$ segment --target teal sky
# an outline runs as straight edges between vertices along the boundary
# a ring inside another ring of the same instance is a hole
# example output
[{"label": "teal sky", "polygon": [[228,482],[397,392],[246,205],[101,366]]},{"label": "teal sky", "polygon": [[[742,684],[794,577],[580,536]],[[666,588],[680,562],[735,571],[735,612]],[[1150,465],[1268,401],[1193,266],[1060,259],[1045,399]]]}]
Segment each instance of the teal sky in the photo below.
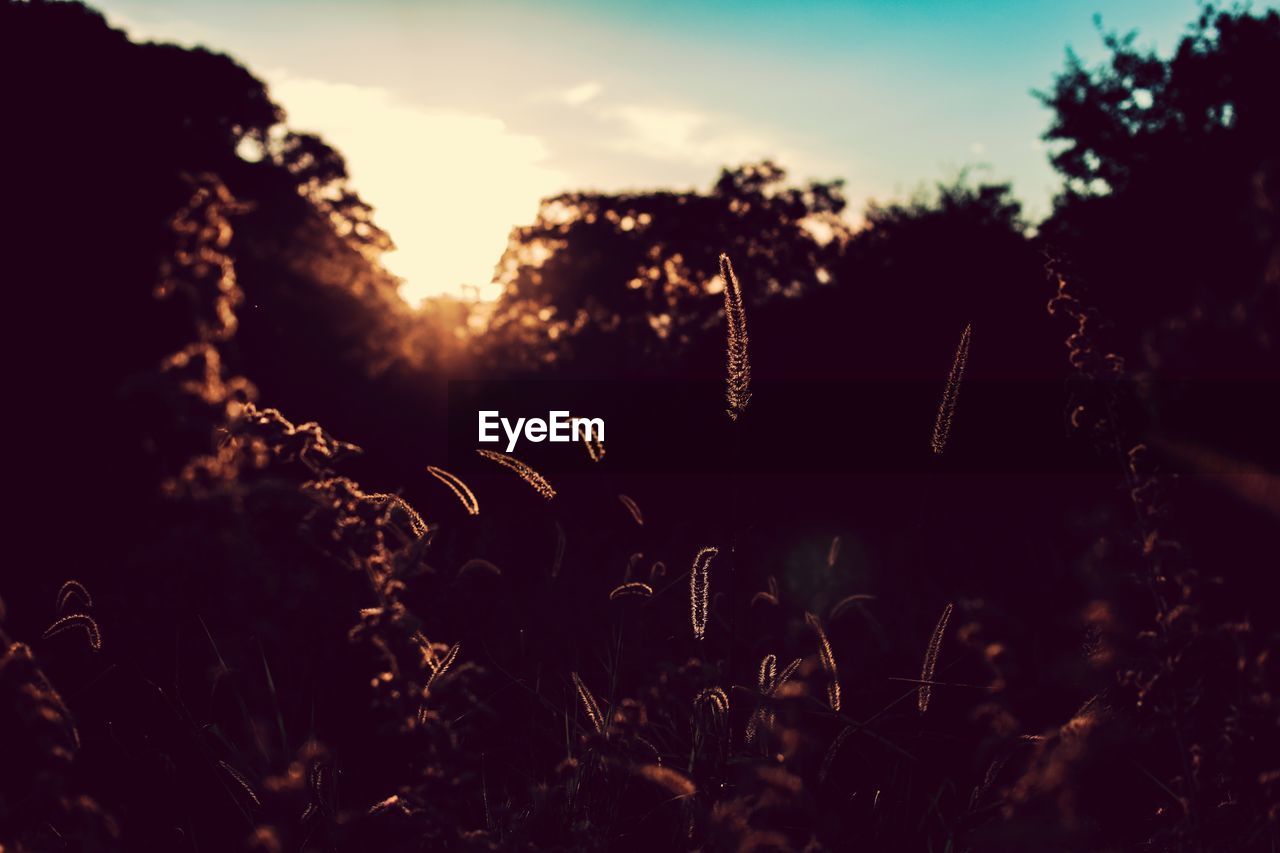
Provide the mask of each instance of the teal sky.
[{"label": "teal sky", "polygon": [[234,55],[267,80],[297,128],[322,131],[348,158],[354,181],[402,248],[387,263],[405,278],[408,299],[486,283],[512,225],[532,219],[539,196],[565,189],[618,189],[660,186],[707,187],[722,164],[773,155],[797,177],[844,177],[855,212],[870,198],[898,197],[969,166],[980,177],[1011,181],[1033,217],[1045,214],[1057,183],[1038,140],[1050,117],[1030,92],[1050,85],[1069,45],[1089,61],[1104,57],[1092,18],[1098,12],[1106,29],[1139,30],[1139,43],[1167,53],[1200,8],[1194,0],[918,2],[803,0],[765,2],[454,2],[270,0],[106,0],[95,5],[134,36],[208,45]]}]

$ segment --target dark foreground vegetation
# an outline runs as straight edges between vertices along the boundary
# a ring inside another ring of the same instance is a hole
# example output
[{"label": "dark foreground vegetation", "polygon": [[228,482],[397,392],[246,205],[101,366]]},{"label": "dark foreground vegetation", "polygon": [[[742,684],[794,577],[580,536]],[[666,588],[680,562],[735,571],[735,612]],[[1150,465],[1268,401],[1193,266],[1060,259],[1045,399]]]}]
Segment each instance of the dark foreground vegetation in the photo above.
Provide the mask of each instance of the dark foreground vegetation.
[{"label": "dark foreground vegetation", "polygon": [[[863,229],[847,230],[839,182],[794,185],[774,163],[728,168],[707,193],[571,194],[547,201],[536,224],[516,230],[498,271],[507,293],[494,307],[445,300],[410,311],[377,261],[389,240],[346,184],[342,158],[319,138],[289,133],[263,85],[225,55],[129,41],[78,3],[5,2],[0,8],[6,191],[7,552],[0,580],[0,839],[3,850],[868,849],[945,850],[1274,850],[1280,841],[1280,717],[1276,559],[1280,339],[1280,15],[1208,9],[1169,59],[1149,56],[1113,36],[1107,66],[1069,65],[1041,96],[1054,115],[1047,137],[1067,188],[1033,237],[1007,187],[958,182],[911,201],[871,206]],[[555,478],[551,501],[496,464],[459,470],[478,515],[426,466],[447,467],[444,382],[456,376],[665,381],[723,376],[726,355],[718,254],[731,256],[742,284],[755,396],[716,441],[739,450],[743,471],[637,473],[624,445]],[[792,378],[814,382],[813,410],[840,416],[841,442],[911,476],[752,474],[752,437],[784,421],[765,391]],[[930,455],[933,410],[966,325],[972,350],[944,455]],[[845,393],[871,381],[932,383],[923,407]],[[918,450],[880,447],[884,427],[919,436]]]}]

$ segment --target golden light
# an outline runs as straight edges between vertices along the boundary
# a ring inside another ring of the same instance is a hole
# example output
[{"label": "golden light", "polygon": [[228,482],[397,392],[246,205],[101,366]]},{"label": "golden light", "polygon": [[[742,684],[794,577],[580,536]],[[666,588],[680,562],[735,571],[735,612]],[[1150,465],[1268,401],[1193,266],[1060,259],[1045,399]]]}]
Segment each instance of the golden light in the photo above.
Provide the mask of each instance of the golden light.
[{"label": "golden light", "polygon": [[318,133],[345,155],[352,185],[375,210],[375,221],[390,234],[398,247],[383,258],[388,269],[404,280],[400,294],[413,305],[426,297],[444,294],[460,295],[475,287],[481,299],[495,298],[499,289],[490,283],[513,226],[533,221],[540,199],[564,189],[565,176],[547,165],[548,149],[537,137],[512,131],[502,120],[488,115],[426,109],[404,102],[386,89],[305,79],[277,72],[266,74],[272,97],[286,110],[291,129]]}]

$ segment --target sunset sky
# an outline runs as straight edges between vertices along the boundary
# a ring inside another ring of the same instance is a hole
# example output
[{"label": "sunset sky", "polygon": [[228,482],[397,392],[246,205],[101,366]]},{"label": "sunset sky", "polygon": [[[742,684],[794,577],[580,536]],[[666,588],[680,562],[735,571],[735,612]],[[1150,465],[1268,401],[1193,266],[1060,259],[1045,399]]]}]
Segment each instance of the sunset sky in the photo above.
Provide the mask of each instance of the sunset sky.
[{"label": "sunset sky", "polygon": [[1139,29],[1139,43],[1167,52],[1199,8],[1194,0],[918,2],[795,0],[791,2],[561,2],[547,3],[266,0],[109,0],[92,4],[135,37],[203,45],[232,54],[266,80],[296,129],[318,131],[347,156],[351,178],[400,247],[385,260],[406,281],[402,291],[408,301],[488,283],[512,225],[532,220],[540,198],[563,190],[709,186],[720,166],[771,155],[799,178],[844,177],[855,215],[868,199],[897,197],[970,166],[981,177],[1011,181],[1033,216],[1045,214],[1056,185],[1039,138],[1050,117],[1029,92],[1049,86],[1069,44],[1088,60],[1104,56],[1091,18],[1098,11],[1108,29]]}]

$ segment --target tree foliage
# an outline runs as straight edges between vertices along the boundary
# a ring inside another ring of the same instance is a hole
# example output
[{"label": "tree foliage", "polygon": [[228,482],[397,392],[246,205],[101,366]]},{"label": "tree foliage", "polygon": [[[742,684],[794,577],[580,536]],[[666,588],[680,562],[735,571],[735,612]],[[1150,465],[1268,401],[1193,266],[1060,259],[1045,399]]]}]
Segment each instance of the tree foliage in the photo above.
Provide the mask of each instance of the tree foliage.
[{"label": "tree foliage", "polygon": [[1103,36],[1111,58],[1091,69],[1072,54],[1052,87],[1039,96],[1055,115],[1045,137],[1055,148],[1052,161],[1067,183],[1042,231],[1047,241],[1094,290],[1099,309],[1118,325],[1121,344],[1151,367],[1250,361],[1275,370],[1277,350],[1268,328],[1277,317],[1276,285],[1280,280],[1280,57],[1280,14],[1273,10],[1254,14],[1241,7],[1226,11],[1206,7],[1168,59],[1136,46],[1136,34]]},{"label": "tree foliage", "polygon": [[839,217],[845,206],[840,181],[790,185],[782,168],[768,161],[724,170],[709,192],[566,193],[544,201],[534,224],[516,229],[497,271],[505,289],[489,322],[490,355],[508,364],[601,365],[601,361],[625,370],[668,363],[720,314],[718,255],[724,251],[751,273],[750,303],[795,297],[826,282],[843,225]]}]

